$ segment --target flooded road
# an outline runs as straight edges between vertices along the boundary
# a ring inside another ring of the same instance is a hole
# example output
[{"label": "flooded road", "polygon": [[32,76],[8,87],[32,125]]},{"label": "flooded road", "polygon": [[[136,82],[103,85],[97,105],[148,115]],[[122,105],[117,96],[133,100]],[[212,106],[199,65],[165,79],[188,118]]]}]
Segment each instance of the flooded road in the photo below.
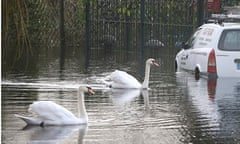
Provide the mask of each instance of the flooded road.
[{"label": "flooded road", "polygon": [[[7,144],[44,143],[78,144],[82,143],[89,144],[153,144],[208,143],[240,143],[240,79],[219,79],[216,81],[209,81],[205,79],[195,80],[193,75],[185,72],[174,72],[171,66],[167,66],[169,59],[164,57],[158,58],[155,59],[161,63],[160,67],[152,67],[150,77],[150,90],[115,90],[107,88],[100,81],[116,69],[123,70],[132,74],[141,82],[141,75],[142,71],[139,67],[140,62],[136,60],[131,60],[128,64],[123,60],[93,60],[87,70],[79,70],[79,65],[82,64],[77,61],[67,61],[66,67],[63,71],[59,71],[54,61],[50,64],[46,66],[42,66],[37,75],[33,76],[24,74],[9,74],[2,81],[2,142]],[[77,88],[81,85],[89,84],[96,91],[95,95],[86,95],[85,102],[89,120],[88,125],[72,126],[25,127],[25,123],[13,115],[16,114],[29,115],[28,107],[33,101],[44,100],[49,100],[58,103],[77,115]]]}]

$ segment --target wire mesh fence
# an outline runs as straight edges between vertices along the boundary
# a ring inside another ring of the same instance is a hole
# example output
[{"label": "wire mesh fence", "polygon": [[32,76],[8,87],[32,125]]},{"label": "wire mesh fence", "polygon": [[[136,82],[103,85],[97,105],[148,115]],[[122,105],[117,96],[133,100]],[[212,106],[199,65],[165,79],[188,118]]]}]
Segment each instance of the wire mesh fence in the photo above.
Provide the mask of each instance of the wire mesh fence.
[{"label": "wire mesh fence", "polygon": [[[129,56],[125,53],[134,53],[155,56],[159,53],[167,55],[177,52],[173,47],[176,41],[182,40],[186,40],[192,32],[195,26],[196,20],[196,4],[194,0],[184,0],[180,1],[164,0],[131,0],[127,1],[119,0],[85,0],[87,1],[71,0],[45,1],[39,0],[21,0],[19,5],[20,9],[17,11],[26,11],[22,15],[26,24],[26,28],[33,53],[33,57],[36,57],[40,54],[46,54],[56,58],[63,55],[70,55],[80,53],[85,50],[87,59],[91,58],[90,56],[96,57],[107,53],[116,52],[124,58]],[[8,40],[8,44],[4,45],[3,53],[9,56],[17,51],[12,50],[16,45],[16,39],[12,36],[20,30],[14,26],[23,21],[15,21],[18,17],[13,12],[7,20],[11,24],[11,28],[6,34],[3,39]],[[20,57],[25,57],[24,52],[20,51]],[[10,1],[4,1],[3,5],[9,5]],[[12,61],[12,59],[4,57],[5,61]],[[24,35],[19,36],[24,39]],[[23,44],[23,49],[27,48]]]},{"label": "wire mesh fence", "polygon": [[148,1],[140,0],[123,1],[115,0],[96,0],[94,1],[90,1],[89,14],[89,22],[91,24],[86,26],[90,29],[90,33],[87,38],[90,39],[88,49],[111,51],[113,50],[122,51],[131,51],[138,52],[148,48],[158,48],[165,49],[165,53],[171,53],[175,51],[172,48],[174,44],[177,40],[184,40],[191,34],[194,27],[194,0],[187,0],[179,2],[168,1],[162,0],[152,0]]}]

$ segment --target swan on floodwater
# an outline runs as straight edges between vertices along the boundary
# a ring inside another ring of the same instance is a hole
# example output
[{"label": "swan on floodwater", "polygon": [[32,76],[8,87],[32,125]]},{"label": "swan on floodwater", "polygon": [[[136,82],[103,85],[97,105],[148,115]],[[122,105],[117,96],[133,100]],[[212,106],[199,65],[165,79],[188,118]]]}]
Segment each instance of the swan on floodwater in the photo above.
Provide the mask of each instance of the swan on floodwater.
[{"label": "swan on floodwater", "polygon": [[21,119],[27,123],[29,125],[38,125],[42,126],[49,125],[69,125],[86,124],[88,121],[88,116],[85,108],[84,97],[84,93],[88,92],[90,94],[94,94],[94,92],[91,87],[84,86],[80,86],[78,90],[78,103],[79,117],[77,117],[71,112],[65,108],[51,101],[37,101],[30,105],[28,110],[34,113],[39,117],[27,117],[19,115],[16,114],[15,116]]},{"label": "swan on floodwater", "polygon": [[107,78],[111,81],[110,83],[105,81],[104,81],[109,87],[114,88],[120,88],[118,89],[125,88],[133,88],[138,89],[142,88],[143,89],[147,89],[149,85],[149,83],[150,69],[151,65],[159,66],[159,64],[153,58],[149,58],[146,62],[145,72],[145,76],[144,80],[142,84],[135,78],[131,75],[123,71],[117,70],[116,70],[110,74],[111,75]]}]

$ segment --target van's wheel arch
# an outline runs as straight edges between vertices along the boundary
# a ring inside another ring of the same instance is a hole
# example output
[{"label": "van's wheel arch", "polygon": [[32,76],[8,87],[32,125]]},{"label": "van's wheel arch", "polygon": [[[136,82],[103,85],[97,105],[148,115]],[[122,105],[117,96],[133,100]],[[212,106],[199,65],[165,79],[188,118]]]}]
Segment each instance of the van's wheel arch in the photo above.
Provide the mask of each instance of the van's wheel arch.
[{"label": "van's wheel arch", "polygon": [[200,72],[199,68],[195,68],[195,73],[194,71],[195,77],[195,79],[198,80],[200,79]]}]

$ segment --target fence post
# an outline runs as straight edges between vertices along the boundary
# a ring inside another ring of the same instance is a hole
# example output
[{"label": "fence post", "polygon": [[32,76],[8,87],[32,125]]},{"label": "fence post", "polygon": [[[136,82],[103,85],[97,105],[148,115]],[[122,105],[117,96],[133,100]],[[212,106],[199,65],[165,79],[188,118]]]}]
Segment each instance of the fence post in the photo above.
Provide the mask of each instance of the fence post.
[{"label": "fence post", "polygon": [[140,46],[141,50],[140,54],[141,52],[140,57],[140,63],[141,61],[140,66],[140,71],[141,79],[144,75],[144,67],[142,66],[145,66],[144,61],[144,52],[145,52],[144,48],[145,30],[144,31],[145,27],[145,0],[141,0],[141,6],[140,15],[141,27],[141,31],[140,35],[141,33]]},{"label": "fence post", "polygon": [[198,27],[202,25],[204,20],[203,21],[204,17],[204,0],[197,0],[197,25]]},{"label": "fence post", "polygon": [[126,44],[127,52],[129,50],[130,46],[130,28],[131,30],[130,25],[130,15],[129,17],[126,13],[125,15],[126,19]]},{"label": "fence post", "polygon": [[65,29],[64,25],[65,21],[64,16],[64,0],[60,0],[60,49],[61,47],[60,54],[60,69],[63,69],[64,65],[65,57]]},{"label": "fence post", "polygon": [[86,54],[85,59],[85,68],[88,68],[89,64],[90,52],[90,4],[89,0],[87,0],[86,3],[86,25],[85,23],[86,30],[85,28],[86,32],[85,30],[86,39],[85,54]]}]

